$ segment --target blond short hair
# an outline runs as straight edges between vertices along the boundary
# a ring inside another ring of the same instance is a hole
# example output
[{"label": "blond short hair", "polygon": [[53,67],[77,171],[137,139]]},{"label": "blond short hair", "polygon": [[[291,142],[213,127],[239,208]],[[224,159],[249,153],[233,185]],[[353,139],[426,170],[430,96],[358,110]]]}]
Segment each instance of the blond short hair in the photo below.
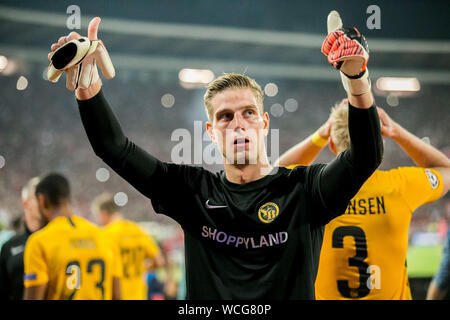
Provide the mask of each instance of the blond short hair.
[{"label": "blond short hair", "polygon": [[27,200],[30,196],[34,196],[35,194],[36,187],[39,183],[40,181],[39,177],[34,177],[28,181],[26,185],[22,188],[21,192],[21,196],[22,200]]},{"label": "blond short hair", "polygon": [[109,193],[102,193],[94,199],[91,205],[91,210],[95,213],[101,211],[103,211],[110,215],[115,214],[113,213],[119,212],[119,206],[115,203],[113,195]]},{"label": "blond short hair", "polygon": [[228,89],[235,88],[247,88],[252,89],[257,101],[257,106],[262,115],[264,113],[263,102],[263,92],[260,87],[255,80],[247,76],[235,73],[226,73],[213,81],[208,85],[207,90],[204,96],[204,102],[206,110],[207,115],[210,122],[214,121],[213,120],[214,113],[214,108],[211,102],[215,95]]},{"label": "blond short hair", "polygon": [[344,100],[332,108],[330,116],[331,120],[331,127],[330,134],[334,144],[335,144],[337,153],[341,153],[350,147],[350,137],[348,127],[348,101]]}]

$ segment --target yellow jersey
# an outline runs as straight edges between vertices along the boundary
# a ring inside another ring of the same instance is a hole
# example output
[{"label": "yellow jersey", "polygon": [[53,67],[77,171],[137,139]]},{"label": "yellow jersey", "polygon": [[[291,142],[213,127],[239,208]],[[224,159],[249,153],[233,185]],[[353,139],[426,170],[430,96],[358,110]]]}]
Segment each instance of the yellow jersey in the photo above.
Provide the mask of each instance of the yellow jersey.
[{"label": "yellow jersey", "polygon": [[407,274],[406,259],[408,243],[408,231],[413,211],[421,205],[437,200],[441,196],[443,189],[442,177],[435,170],[412,167],[402,167],[387,171],[377,171],[366,181],[357,194],[350,202],[344,214],[329,222],[325,227],[324,235],[315,287],[316,299],[336,300],[349,299],[402,300],[411,298]]},{"label": "yellow jersey", "polygon": [[147,234],[142,228],[132,221],[122,219],[105,226],[104,231],[108,237],[118,245],[121,259],[121,264],[123,269],[121,281],[121,296],[123,300],[147,300],[147,282],[144,278],[146,269],[146,259],[154,259],[161,251],[150,235]]},{"label": "yellow jersey", "polygon": [[113,283],[113,277],[120,278],[121,268],[117,250],[114,246],[103,234],[100,228],[81,217],[75,215],[70,217],[58,217],[49,222],[44,228],[32,234],[27,241],[24,254],[24,286],[28,287],[47,284],[47,289],[45,299],[52,300],[108,300],[112,299]]}]

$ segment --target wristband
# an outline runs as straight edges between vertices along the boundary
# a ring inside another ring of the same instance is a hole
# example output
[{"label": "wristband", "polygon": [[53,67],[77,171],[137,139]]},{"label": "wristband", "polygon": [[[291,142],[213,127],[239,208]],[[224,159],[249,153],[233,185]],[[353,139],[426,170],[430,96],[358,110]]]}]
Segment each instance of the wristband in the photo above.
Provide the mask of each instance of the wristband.
[{"label": "wristband", "polygon": [[311,142],[318,147],[322,148],[328,144],[328,139],[326,139],[320,136],[318,129],[311,137]]},{"label": "wristband", "polygon": [[361,95],[367,93],[371,91],[371,82],[369,76],[369,72],[367,68],[365,70],[359,78],[351,77],[350,77],[346,75],[341,71],[340,73],[342,82],[344,88],[347,92],[348,93],[355,96]]}]

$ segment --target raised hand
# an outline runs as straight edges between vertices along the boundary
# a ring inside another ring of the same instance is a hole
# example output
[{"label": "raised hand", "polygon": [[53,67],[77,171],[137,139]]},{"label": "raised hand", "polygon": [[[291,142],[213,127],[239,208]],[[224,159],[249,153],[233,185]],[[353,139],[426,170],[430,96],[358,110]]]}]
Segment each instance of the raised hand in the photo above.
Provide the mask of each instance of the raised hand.
[{"label": "raised hand", "polygon": [[363,35],[362,36],[356,28],[342,28],[342,21],[337,11],[331,11],[327,19],[327,29],[329,33],[322,46],[322,52],[327,56],[329,63],[333,65],[335,68],[341,70],[346,75],[352,77],[357,76],[365,70],[369,57],[369,52],[367,43]]},{"label": "raised hand", "polygon": [[377,108],[378,113],[380,120],[380,126],[382,135],[386,137],[392,138],[396,137],[397,133],[397,125],[382,108],[378,107]]},{"label": "raised hand", "polygon": [[92,84],[101,82],[96,65],[98,64],[105,78],[109,79],[115,76],[115,71],[107,51],[102,41],[98,39],[98,30],[101,19],[96,17],[90,21],[88,29],[88,37],[83,37],[75,32],[71,32],[68,36],[59,38],[57,43],[52,44],[51,51],[48,55],[50,62],[48,70],[48,79],[53,82],[57,82],[62,73],[66,71],[66,87],[72,91],[76,89],[86,89],[90,88]]},{"label": "raised hand", "polygon": [[363,35],[362,36],[356,28],[343,28],[342,21],[338,12],[333,10],[329,14],[327,18],[327,28],[328,34],[322,45],[321,51],[326,56],[329,63],[335,68],[341,71],[341,76],[344,87],[349,94],[356,95],[361,95],[370,91],[370,82],[368,78],[368,72],[366,68],[369,57],[369,51],[367,43]]},{"label": "raised hand", "polygon": [[331,133],[331,118],[329,118],[318,130],[319,135],[323,138],[326,139],[328,139]]}]

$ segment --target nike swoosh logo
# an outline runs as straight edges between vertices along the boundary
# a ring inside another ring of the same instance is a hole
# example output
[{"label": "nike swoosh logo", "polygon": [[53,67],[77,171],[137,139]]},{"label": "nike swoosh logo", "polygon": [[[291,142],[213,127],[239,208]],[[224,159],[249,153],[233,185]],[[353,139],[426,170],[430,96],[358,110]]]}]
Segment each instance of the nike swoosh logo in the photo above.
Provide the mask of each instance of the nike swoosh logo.
[{"label": "nike swoosh logo", "polygon": [[222,208],[226,208],[227,206],[214,205],[210,205],[209,202],[209,198],[205,203],[205,207],[208,209],[215,209]]}]

